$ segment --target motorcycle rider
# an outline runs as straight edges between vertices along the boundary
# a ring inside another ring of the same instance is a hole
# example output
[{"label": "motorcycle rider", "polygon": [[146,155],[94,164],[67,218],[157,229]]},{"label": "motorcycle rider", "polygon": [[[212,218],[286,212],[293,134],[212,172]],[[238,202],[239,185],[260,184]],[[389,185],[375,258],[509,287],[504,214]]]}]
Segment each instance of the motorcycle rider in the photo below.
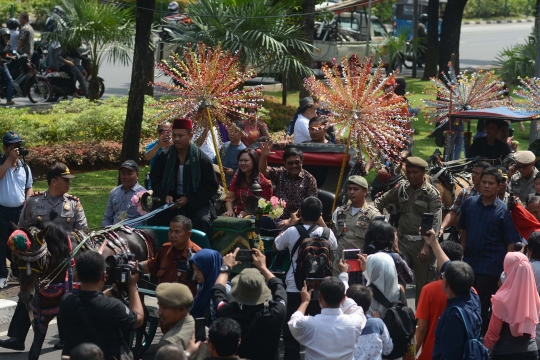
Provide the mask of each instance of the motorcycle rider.
[{"label": "motorcycle rider", "polygon": [[48,52],[46,60],[47,67],[46,70],[47,73],[56,72],[64,72],[68,74],[69,78],[67,93],[72,95],[75,98],[81,97],[76,93],[76,80],[74,72],[71,70],[74,66],[74,62],[65,58],[64,50],[61,44],[58,40],[54,40],[49,44],[48,48]]},{"label": "motorcycle rider", "polygon": [[16,50],[18,47],[19,32],[20,22],[15,18],[9,18],[6,23],[7,27],[10,31],[10,36],[11,34],[9,46],[10,45],[11,50]]},{"label": "motorcycle rider", "polygon": [[179,6],[178,2],[174,1],[171,1],[168,6],[168,11],[164,14],[164,18],[165,17],[176,15],[179,13]]},{"label": "motorcycle rider", "polygon": [[65,21],[63,19],[65,13],[63,8],[62,7],[57,5],[53,8],[51,16],[46,20],[45,29],[43,33],[52,33],[57,31],[61,31],[66,25]]},{"label": "motorcycle rider", "polygon": [[[426,25],[428,21],[428,15],[424,13],[420,15],[418,24],[417,25],[417,37],[420,42],[421,43],[425,45],[427,34]],[[419,48],[419,52],[417,60],[417,64],[418,68],[423,68],[423,63],[425,59],[425,50],[420,50]]]},{"label": "motorcycle rider", "polygon": [[[13,96],[13,89],[14,83],[9,70],[5,62],[0,62],[0,71],[6,83],[6,105],[14,105]],[[0,44],[0,58],[3,60],[10,59],[10,44],[9,46],[10,38],[10,33],[9,29],[5,28],[0,28],[0,35],[1,39]]]},{"label": "motorcycle rider", "polygon": [[69,46],[66,51],[66,55],[68,59],[73,59],[74,66],[69,68],[73,72],[76,78],[80,85],[81,90],[82,90],[85,97],[88,97],[88,85],[86,79],[86,72],[82,66],[82,53],[84,50],[86,48],[79,44],[81,46]]}]

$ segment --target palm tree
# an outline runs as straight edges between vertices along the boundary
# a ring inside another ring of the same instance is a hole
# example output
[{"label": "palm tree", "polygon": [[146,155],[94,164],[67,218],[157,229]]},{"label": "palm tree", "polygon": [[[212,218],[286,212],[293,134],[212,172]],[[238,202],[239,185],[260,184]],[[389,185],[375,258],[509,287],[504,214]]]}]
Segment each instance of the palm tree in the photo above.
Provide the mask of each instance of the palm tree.
[{"label": "palm tree", "polygon": [[65,18],[67,25],[58,36],[63,45],[78,46],[82,43],[89,44],[91,55],[91,77],[89,83],[89,100],[95,100],[99,98],[99,89],[98,74],[101,66],[105,60],[126,65],[130,63],[134,45],[135,21],[131,8],[119,6],[113,3],[103,3],[96,0],[62,0],[66,14]]},{"label": "palm tree", "polygon": [[233,52],[240,51],[240,61],[244,64],[254,67],[259,74],[281,75],[290,79],[299,79],[311,75],[312,71],[310,67],[305,65],[302,59],[303,55],[310,54],[313,50],[313,46],[306,42],[302,27],[293,21],[287,15],[294,12],[292,5],[295,1],[287,0],[280,1],[264,0],[201,0],[189,3],[185,10],[194,23],[188,25],[183,23],[172,25],[171,37],[174,44],[184,47],[201,42],[210,46],[221,44],[222,48]]}]

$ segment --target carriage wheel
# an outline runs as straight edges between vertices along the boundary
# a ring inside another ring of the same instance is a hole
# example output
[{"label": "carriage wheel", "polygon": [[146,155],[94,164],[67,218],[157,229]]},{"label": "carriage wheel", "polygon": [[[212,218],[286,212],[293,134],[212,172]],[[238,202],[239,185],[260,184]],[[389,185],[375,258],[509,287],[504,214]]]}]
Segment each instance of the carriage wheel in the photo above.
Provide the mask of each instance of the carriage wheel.
[{"label": "carriage wheel", "polygon": [[155,336],[158,327],[159,319],[148,315],[148,310],[149,309],[145,308],[145,321],[141,327],[135,331],[131,332],[129,342],[131,348],[135,358],[142,355],[151,345]]}]

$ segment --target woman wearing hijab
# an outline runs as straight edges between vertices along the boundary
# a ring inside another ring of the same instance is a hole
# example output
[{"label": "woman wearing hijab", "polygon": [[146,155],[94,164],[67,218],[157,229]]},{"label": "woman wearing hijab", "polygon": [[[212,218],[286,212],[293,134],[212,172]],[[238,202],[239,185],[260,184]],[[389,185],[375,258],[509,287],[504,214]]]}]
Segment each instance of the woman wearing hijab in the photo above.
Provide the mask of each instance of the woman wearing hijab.
[{"label": "woman wearing hijab", "polygon": [[504,271],[507,279],[492,298],[492,314],[488,330],[486,334],[484,344],[488,350],[492,351],[493,360],[526,360],[538,358],[538,352],[535,340],[536,326],[538,322],[538,313],[540,309],[540,301],[532,268],[526,256],[518,252],[508,252],[504,260]]},{"label": "woman wearing hijab", "polygon": [[220,253],[214,250],[208,249],[202,249],[193,255],[190,262],[194,272],[194,277],[197,282],[197,293],[189,313],[195,318],[207,317],[209,324],[214,319],[213,308],[210,304],[211,300],[211,290],[214,285],[219,274],[222,263],[222,257]]},{"label": "woman wearing hijab", "polygon": [[[394,261],[391,256],[385,253],[380,252],[375,254],[368,256],[365,266],[364,276],[366,277],[368,287],[370,286],[374,286],[391,302],[402,300],[406,304],[406,299],[404,295],[401,291],[398,282],[397,273]],[[367,314],[372,316],[376,310],[380,314],[380,318],[384,318],[388,309],[374,299],[373,300]]]}]

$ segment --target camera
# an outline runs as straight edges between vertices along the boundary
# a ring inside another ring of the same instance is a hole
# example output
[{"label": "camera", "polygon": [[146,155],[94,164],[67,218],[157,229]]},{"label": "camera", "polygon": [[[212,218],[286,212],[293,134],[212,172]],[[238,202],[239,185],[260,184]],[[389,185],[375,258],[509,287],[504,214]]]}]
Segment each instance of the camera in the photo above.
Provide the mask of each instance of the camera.
[{"label": "camera", "polygon": [[28,156],[29,152],[28,149],[25,148],[21,146],[18,147],[19,151],[19,155],[23,157]]},{"label": "camera", "polygon": [[129,262],[137,260],[135,254],[131,253],[123,253],[121,254],[111,255],[106,258],[107,270],[107,276],[109,280],[113,283],[119,284],[123,284],[127,285],[129,283],[130,275],[136,273],[138,270]]}]

